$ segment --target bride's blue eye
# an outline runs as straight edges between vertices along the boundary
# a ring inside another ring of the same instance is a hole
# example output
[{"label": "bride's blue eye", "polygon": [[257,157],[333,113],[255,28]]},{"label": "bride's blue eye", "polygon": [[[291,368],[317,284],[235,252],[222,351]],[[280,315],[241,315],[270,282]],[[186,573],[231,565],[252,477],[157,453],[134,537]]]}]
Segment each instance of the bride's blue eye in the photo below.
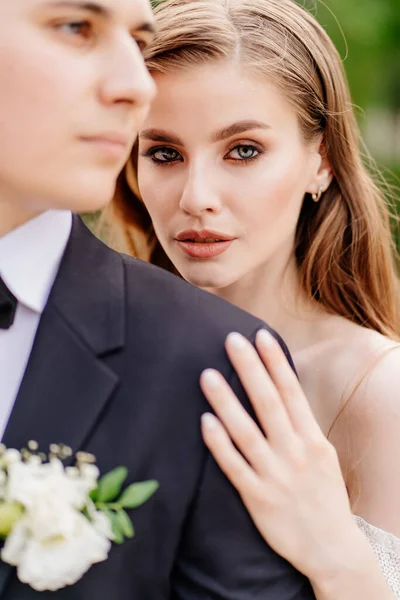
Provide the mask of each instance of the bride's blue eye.
[{"label": "bride's blue eye", "polygon": [[248,161],[257,158],[260,154],[260,150],[254,146],[249,144],[242,144],[236,146],[228,153],[228,157],[234,160],[241,161]]},{"label": "bride's blue eye", "polygon": [[182,160],[180,153],[172,148],[164,147],[155,147],[157,148],[152,148],[143,155],[150,157],[155,163],[160,164],[165,164],[177,162],[181,162]]}]

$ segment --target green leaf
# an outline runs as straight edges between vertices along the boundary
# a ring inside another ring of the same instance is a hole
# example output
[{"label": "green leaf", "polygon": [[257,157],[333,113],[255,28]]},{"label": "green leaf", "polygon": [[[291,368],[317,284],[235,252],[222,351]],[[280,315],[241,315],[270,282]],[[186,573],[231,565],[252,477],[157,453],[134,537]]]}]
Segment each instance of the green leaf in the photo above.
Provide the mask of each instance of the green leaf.
[{"label": "green leaf", "polygon": [[138,507],[145,503],[157,490],[159,486],[158,482],[153,480],[142,482],[132,484],[125,489],[118,501],[118,504],[123,508],[133,509]]},{"label": "green leaf", "polygon": [[24,507],[20,504],[16,502],[10,503],[0,502],[0,535],[1,539],[5,539],[11,532],[15,524],[20,520],[24,513]]},{"label": "green leaf", "polygon": [[134,528],[131,520],[127,513],[122,509],[120,509],[116,514],[117,519],[119,523],[119,525],[125,537],[129,538],[133,538],[134,536]]},{"label": "green leaf", "polygon": [[124,482],[129,471],[124,467],[119,467],[104,475],[99,481],[97,493],[96,503],[105,503],[116,499],[120,493]]},{"label": "green leaf", "polygon": [[112,531],[114,535],[114,543],[121,545],[124,541],[124,534],[121,527],[119,520],[116,513],[112,511],[108,510],[103,510],[104,514],[109,518],[111,523]]},{"label": "green leaf", "polygon": [[94,502],[96,502],[98,498],[98,486],[91,491],[89,495],[90,499]]}]

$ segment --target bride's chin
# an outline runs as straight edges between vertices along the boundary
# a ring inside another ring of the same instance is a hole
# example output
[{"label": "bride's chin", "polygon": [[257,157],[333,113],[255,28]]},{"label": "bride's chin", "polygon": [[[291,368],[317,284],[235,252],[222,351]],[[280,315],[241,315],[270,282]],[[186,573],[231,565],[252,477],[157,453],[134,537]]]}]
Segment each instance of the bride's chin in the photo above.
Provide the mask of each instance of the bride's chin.
[{"label": "bride's chin", "polygon": [[227,278],[226,273],[220,275],[208,273],[206,267],[204,267],[204,271],[200,272],[202,268],[193,270],[189,269],[182,269],[180,273],[185,280],[191,284],[212,293],[216,293],[220,289],[227,287],[232,282]]}]

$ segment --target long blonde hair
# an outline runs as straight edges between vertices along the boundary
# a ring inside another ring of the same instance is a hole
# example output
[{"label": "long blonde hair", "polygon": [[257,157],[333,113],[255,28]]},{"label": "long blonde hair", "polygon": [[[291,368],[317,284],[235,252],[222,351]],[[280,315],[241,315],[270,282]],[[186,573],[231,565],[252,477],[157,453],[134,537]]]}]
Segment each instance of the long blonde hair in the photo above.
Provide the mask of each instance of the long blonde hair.
[{"label": "long blonde hair", "polygon": [[[312,15],[291,0],[165,0],[156,8],[157,34],[145,57],[150,71],[165,73],[193,65],[229,58],[240,59],[252,72],[264,74],[282,90],[297,112],[305,141],[322,136],[324,148],[333,170],[334,178],[318,205],[306,194],[297,228],[295,250],[302,288],[328,311],[394,338],[400,335],[398,282],[388,207],[383,194],[364,165],[360,148],[361,142],[346,80],[339,55],[328,35]],[[136,152],[120,177],[117,192],[108,214],[109,231],[115,234],[120,243],[119,248],[171,270],[172,266],[155,237],[150,218],[140,198],[135,171]]]}]

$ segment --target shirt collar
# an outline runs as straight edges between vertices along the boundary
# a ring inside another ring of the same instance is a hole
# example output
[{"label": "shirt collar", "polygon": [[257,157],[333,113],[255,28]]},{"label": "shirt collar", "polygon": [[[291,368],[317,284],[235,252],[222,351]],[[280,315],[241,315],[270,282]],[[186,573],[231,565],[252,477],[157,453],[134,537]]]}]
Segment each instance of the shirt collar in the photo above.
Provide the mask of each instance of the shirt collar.
[{"label": "shirt collar", "polygon": [[18,301],[37,313],[42,313],[45,306],[57,274],[60,263],[70,235],[72,226],[72,214],[68,211],[49,210],[14,230],[0,239],[0,275]]}]

